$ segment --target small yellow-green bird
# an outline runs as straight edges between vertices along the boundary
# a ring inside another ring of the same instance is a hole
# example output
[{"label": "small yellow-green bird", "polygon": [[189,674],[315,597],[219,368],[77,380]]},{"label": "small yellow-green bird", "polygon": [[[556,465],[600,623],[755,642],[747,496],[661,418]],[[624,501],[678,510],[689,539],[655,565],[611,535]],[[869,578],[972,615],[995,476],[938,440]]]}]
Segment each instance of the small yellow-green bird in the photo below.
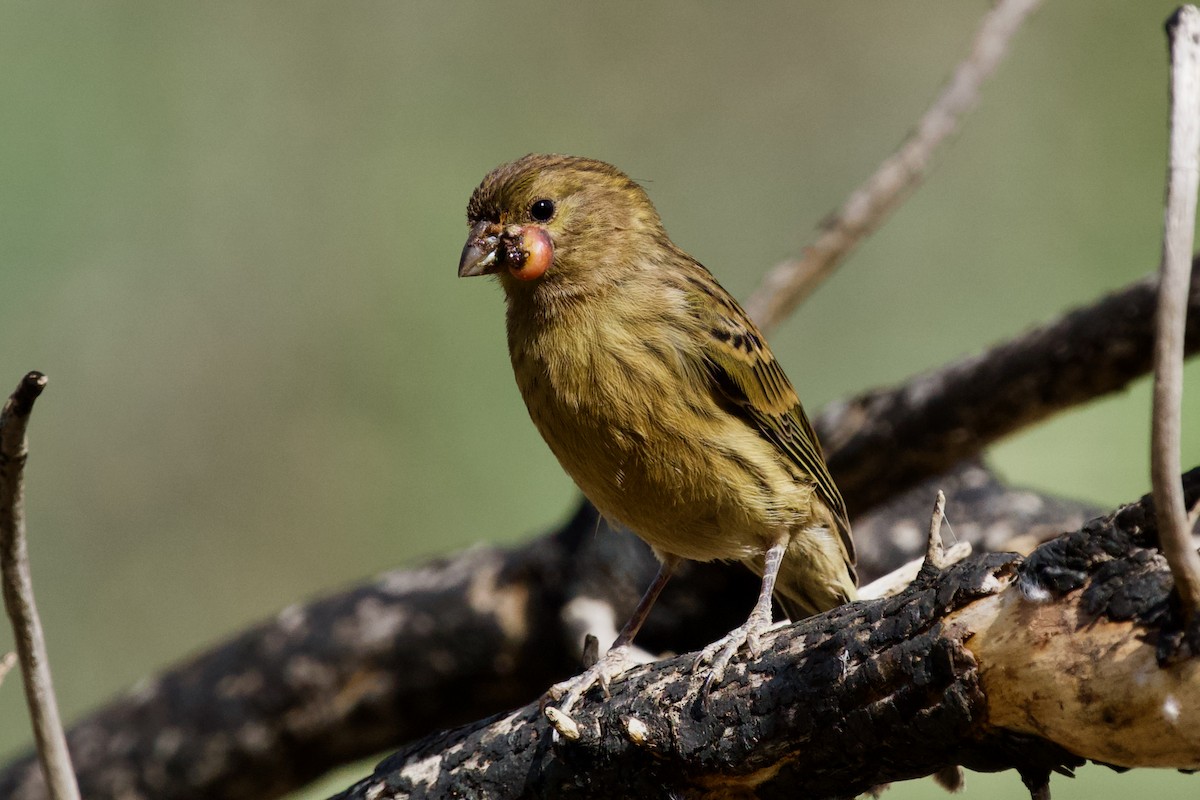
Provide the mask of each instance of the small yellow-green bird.
[{"label": "small yellow-green bird", "polygon": [[567,473],[605,517],[629,528],[650,545],[662,564],[659,574],[607,655],[579,677],[555,688],[564,715],[595,682],[605,685],[626,666],[630,643],[680,559],[741,561],[763,577],[760,595],[746,623],[704,650],[696,663],[712,662],[706,686],[718,680],[743,643],[758,654],[758,636],[770,626],[773,593],[793,620],[855,599],[854,549],[844,503],[827,469],[818,440],[794,390],[756,326],[707,269],[672,242],[644,189],[615,167],[594,159],[534,153],[493,170],[472,193],[467,210],[470,232],[459,263],[459,276],[496,275],[506,295],[508,344],[515,377],[533,422]]}]

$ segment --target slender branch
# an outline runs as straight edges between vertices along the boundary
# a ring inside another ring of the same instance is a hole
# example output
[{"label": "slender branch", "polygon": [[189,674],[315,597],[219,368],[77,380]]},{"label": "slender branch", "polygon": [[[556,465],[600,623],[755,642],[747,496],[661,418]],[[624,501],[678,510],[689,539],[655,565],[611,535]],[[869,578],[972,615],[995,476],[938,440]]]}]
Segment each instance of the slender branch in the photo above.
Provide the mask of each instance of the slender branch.
[{"label": "slender branch", "polygon": [[950,82],[919,121],[913,133],[894,154],[882,163],[873,175],[851,194],[839,211],[823,226],[824,230],[813,244],[806,248],[801,259],[783,262],[771,270],[745,306],[751,316],[765,328],[775,325],[811,294],[819,283],[828,277],[862,239],[878,227],[923,180],[936,150],[956,129],[961,118],[976,105],[981,86],[995,71],[1006,54],[1010,41],[1025,20],[1040,4],[1041,0],[1000,0],[986,15],[976,35],[971,52],[957,67]]},{"label": "slender branch", "polygon": [[921,575],[941,570],[970,556],[973,550],[970,541],[960,542],[946,550],[941,534],[941,527],[945,516],[946,494],[940,487],[936,492],[936,498],[929,526],[928,538],[924,555],[866,585],[859,588],[859,599],[871,600],[898,594]]},{"label": "slender branch", "polygon": [[80,797],[53,690],[44,635],[35,604],[25,536],[23,470],[27,455],[26,427],[34,402],[46,386],[46,376],[36,372],[29,372],[0,412],[0,568],[3,574],[3,593],[6,608],[13,627],[40,762],[53,800],[76,800]]},{"label": "slender branch", "polygon": [[1162,545],[1189,620],[1200,611],[1200,559],[1190,533],[1188,514],[1177,478],[1181,464],[1180,450],[1184,344],[1187,309],[1186,291],[1189,282],[1200,171],[1197,160],[1200,149],[1200,10],[1193,6],[1182,6],[1167,23],[1171,57],[1171,104],[1170,155],[1162,258],[1159,281],[1154,358],[1154,383],[1151,446],[1151,476]]}]

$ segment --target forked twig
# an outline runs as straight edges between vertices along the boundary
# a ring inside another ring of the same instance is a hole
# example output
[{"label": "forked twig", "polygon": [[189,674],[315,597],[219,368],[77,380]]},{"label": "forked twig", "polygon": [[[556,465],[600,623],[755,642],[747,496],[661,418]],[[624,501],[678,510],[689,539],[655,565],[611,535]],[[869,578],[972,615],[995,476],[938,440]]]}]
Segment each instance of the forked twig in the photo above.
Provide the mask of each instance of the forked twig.
[{"label": "forked twig", "polygon": [[969,557],[973,551],[970,542],[960,542],[946,550],[941,535],[941,528],[945,515],[946,496],[942,490],[938,490],[931,519],[926,552],[923,558],[913,560],[859,589],[859,599],[870,600],[896,595],[911,583],[923,572],[928,571],[935,573]]}]

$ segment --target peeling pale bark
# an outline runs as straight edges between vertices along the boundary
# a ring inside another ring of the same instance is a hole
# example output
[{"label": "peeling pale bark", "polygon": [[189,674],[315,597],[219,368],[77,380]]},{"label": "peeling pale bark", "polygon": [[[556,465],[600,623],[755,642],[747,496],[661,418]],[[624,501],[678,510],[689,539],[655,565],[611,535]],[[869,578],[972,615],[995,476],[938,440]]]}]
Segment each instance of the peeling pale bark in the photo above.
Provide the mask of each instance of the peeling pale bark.
[{"label": "peeling pale bark", "polygon": [[1020,592],[1006,592],[975,604],[957,618],[974,633],[965,644],[979,662],[991,725],[1052,741],[1091,760],[1123,767],[1165,767],[1200,770],[1200,660],[1192,659],[1164,668],[1157,663],[1154,645],[1139,638],[1139,630],[1128,622],[1092,618],[1076,603],[1034,600]]}]

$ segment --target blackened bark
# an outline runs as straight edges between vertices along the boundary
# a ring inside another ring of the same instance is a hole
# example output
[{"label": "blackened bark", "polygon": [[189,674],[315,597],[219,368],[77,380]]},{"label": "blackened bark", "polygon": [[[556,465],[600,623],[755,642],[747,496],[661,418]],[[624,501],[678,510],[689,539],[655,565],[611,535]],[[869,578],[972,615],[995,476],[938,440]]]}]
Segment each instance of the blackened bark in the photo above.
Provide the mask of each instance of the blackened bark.
[{"label": "blackened bark", "polygon": [[[85,797],[114,798],[133,790],[159,799],[278,797],[336,766],[438,729],[524,704],[576,669],[577,633],[564,630],[561,611],[571,599],[587,595],[609,603],[618,626],[655,569],[647,549],[629,534],[611,534],[586,504],[562,530],[512,550],[482,547],[414,571],[391,572],[375,583],[289,610],[161,675],[76,724],[68,735]],[[861,574],[866,581],[921,553],[933,490],[946,487],[954,532],[987,548],[1003,547],[1010,532],[1028,543],[1079,525],[1084,507],[1003,486],[971,462],[944,472],[1005,432],[1067,406],[1119,388],[1145,372],[1150,362],[1150,288],[1141,282],[985,354],[914,380],[910,388],[877,392],[827,411],[816,419],[836,479],[847,495],[859,542]],[[668,588],[638,641],[652,652],[695,650],[741,622],[753,600],[756,582],[744,569],[690,564]],[[34,762],[25,757],[0,770],[0,797],[43,798]],[[1200,347],[1200,292],[1193,283],[1189,353]]]},{"label": "blackened bark", "polygon": [[[1027,691],[1020,673],[982,678],[987,668],[969,642],[997,618],[971,608],[1006,592],[1044,609],[1049,602],[1073,606],[1087,623],[1077,629],[1046,633],[1086,638],[1096,622],[1126,623],[1125,641],[1150,641],[1178,629],[1183,616],[1170,600],[1170,573],[1159,553],[1149,497],[1042,545],[1025,561],[1015,554],[982,554],[940,571],[928,566],[900,596],[853,603],[769,634],[760,658],[735,660],[722,685],[704,699],[690,654],[637,668],[613,684],[611,699],[603,700],[597,690],[572,712],[583,736],[576,742],[556,736],[535,702],[514,712],[431,737],[405,748],[379,765],[374,774],[337,796],[337,800],[401,800],[448,797],[529,798],[716,798],[850,797],[882,783],[934,774],[956,764],[980,771],[1017,770],[1036,797],[1044,795],[1051,771],[1068,774],[1085,761],[1056,742],[991,724],[992,693]],[[1155,708],[1150,723],[1186,739],[1200,732],[1198,723],[1167,718]],[[1200,500],[1200,468],[1182,478],[1189,503]],[[1200,689],[1193,681],[1177,689],[1193,696],[1174,700],[1192,708]],[[1129,758],[1153,757],[1127,742]],[[1085,686],[1086,691],[1101,692],[1119,687]],[[1194,754],[1178,767],[1194,767]],[[1029,662],[1030,654],[1022,651],[1016,661]],[[1103,737],[1121,736],[1120,725]]]}]

